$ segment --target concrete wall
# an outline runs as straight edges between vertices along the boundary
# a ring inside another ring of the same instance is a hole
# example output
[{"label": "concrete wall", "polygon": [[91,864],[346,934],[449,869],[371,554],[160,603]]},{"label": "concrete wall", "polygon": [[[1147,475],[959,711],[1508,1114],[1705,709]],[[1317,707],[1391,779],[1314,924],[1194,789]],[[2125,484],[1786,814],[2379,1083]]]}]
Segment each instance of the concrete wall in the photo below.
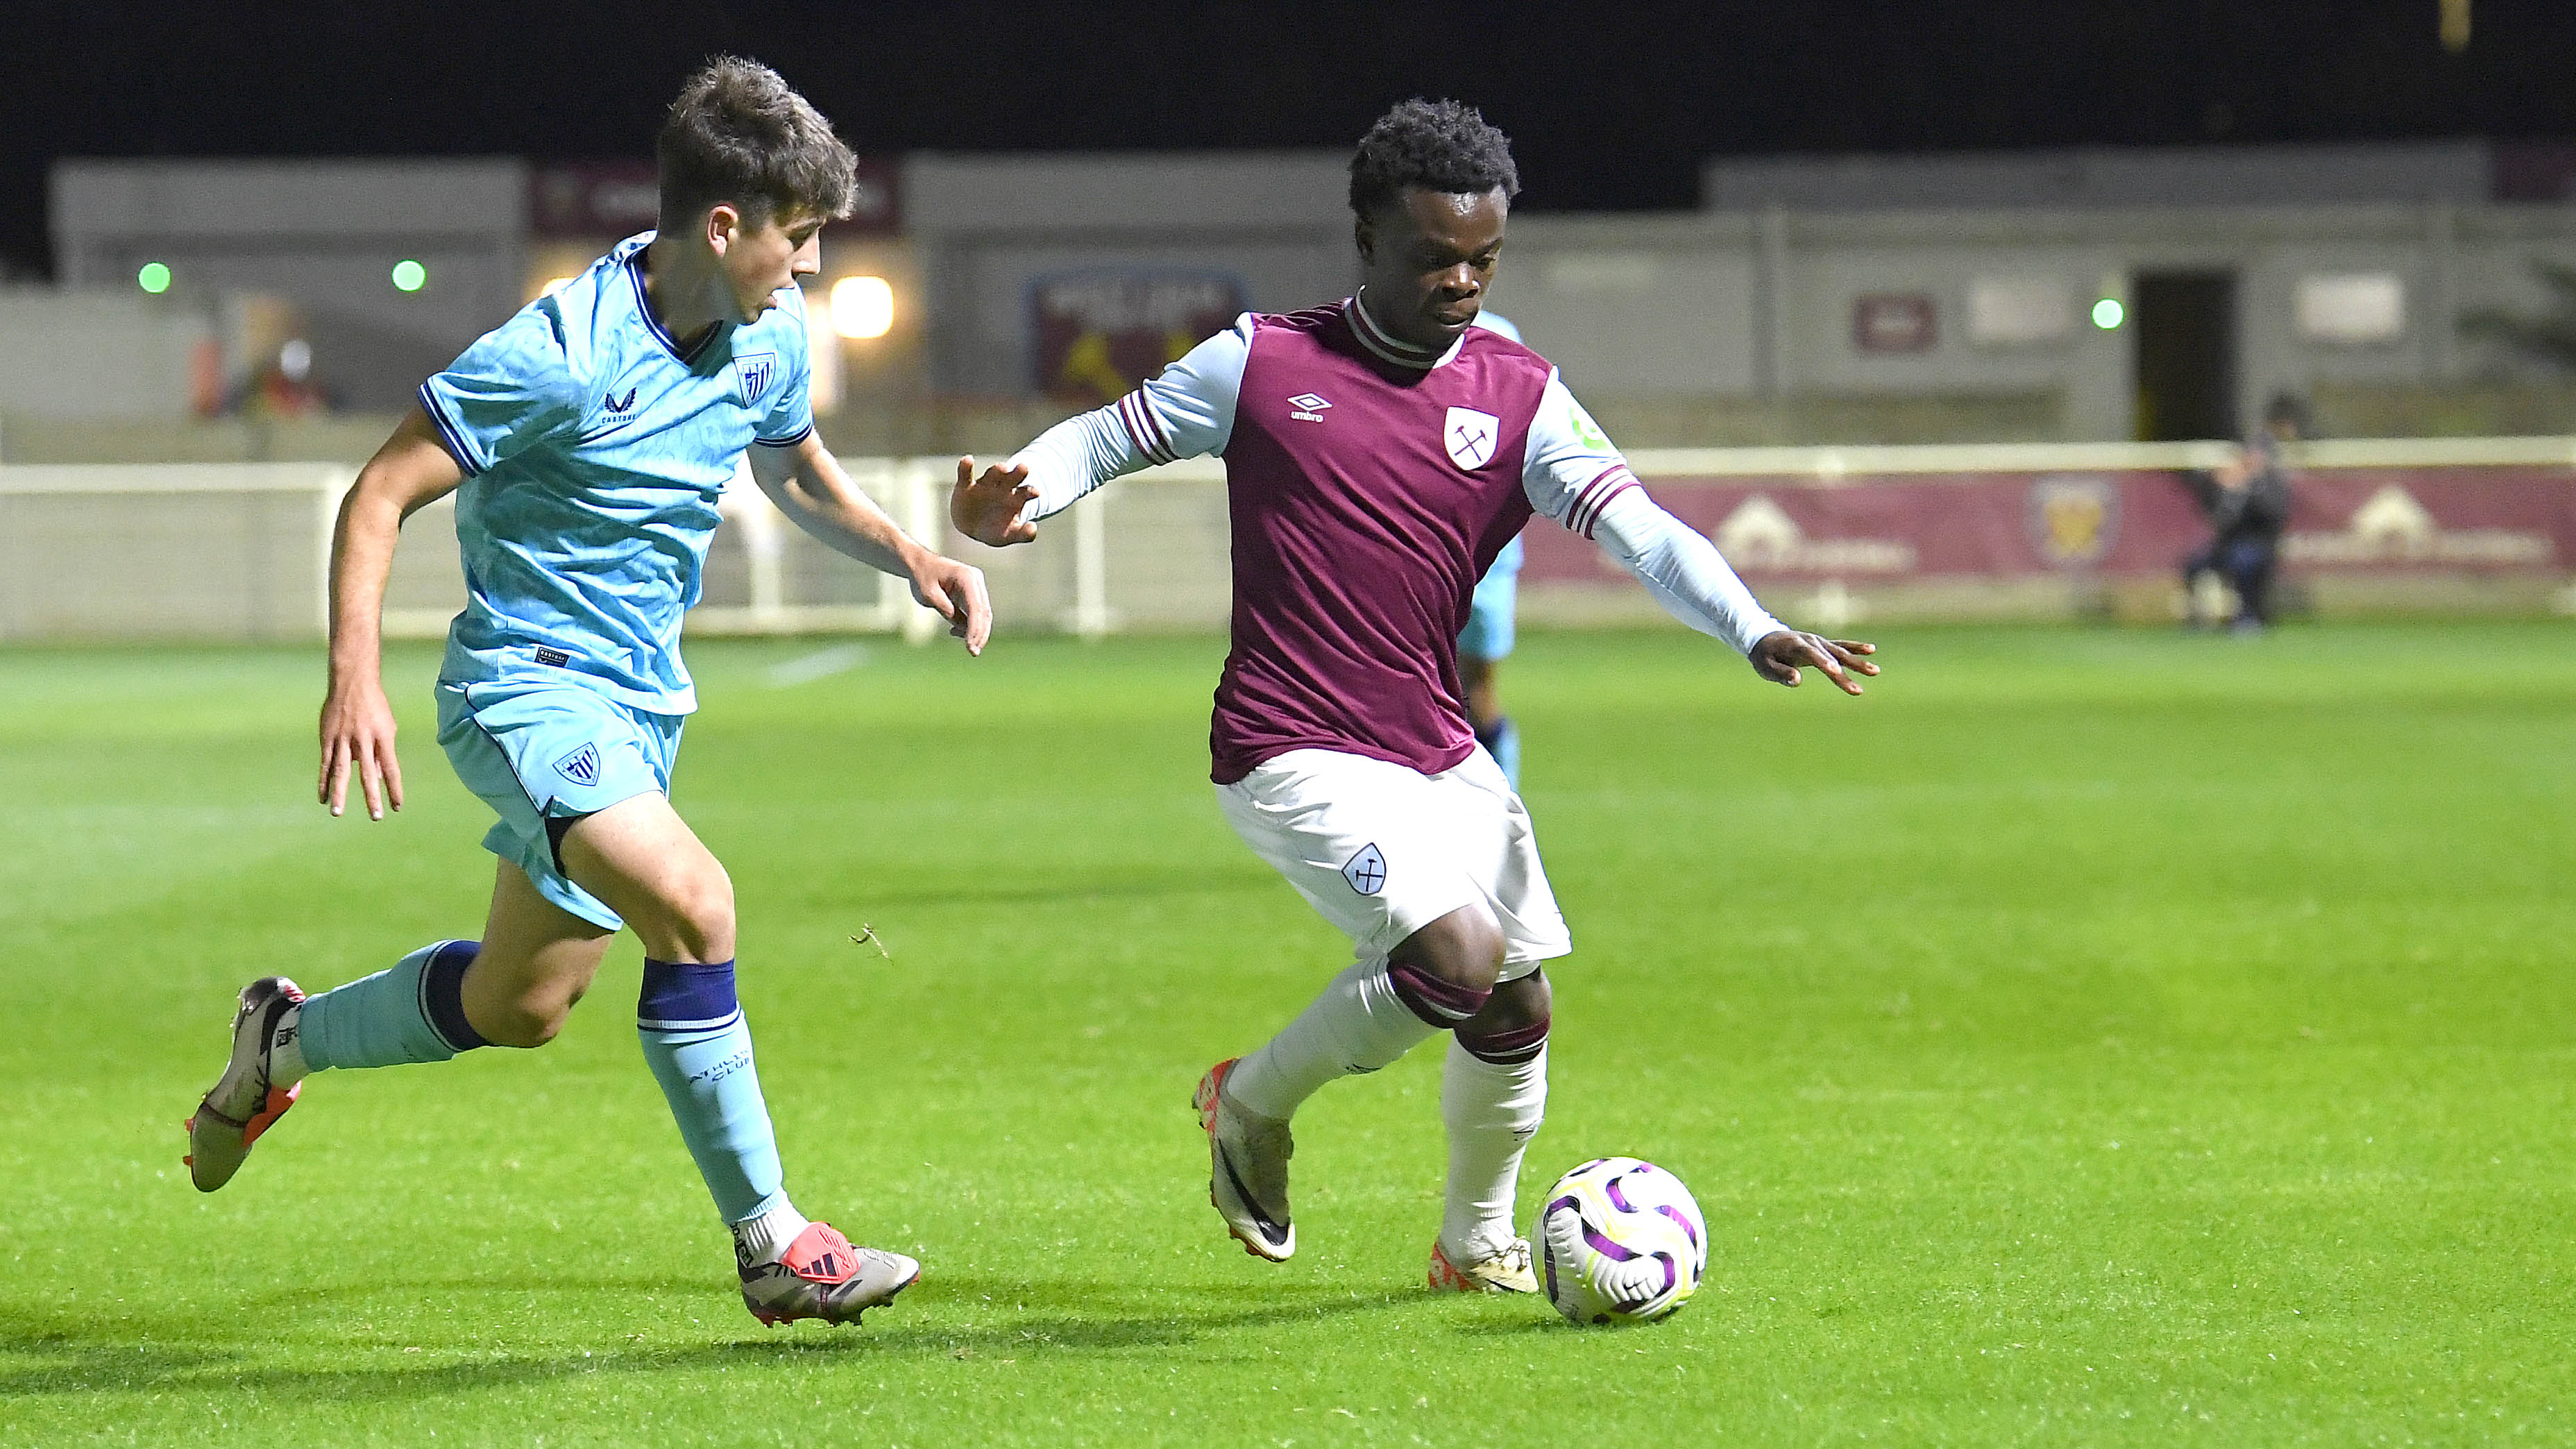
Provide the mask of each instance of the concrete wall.
[{"label": "concrete wall", "polygon": [[[205,303],[226,293],[265,294],[294,305],[313,350],[314,375],[353,409],[399,409],[421,380],[523,303],[526,164],[507,158],[480,160],[331,161],[63,161],[52,172],[54,236],[59,277],[68,288],[132,289],[139,267],[156,260],[173,269],[171,300]],[[425,264],[429,283],[417,292],[402,293],[389,280],[395,262],[408,258]],[[230,358],[236,378],[252,359]]]},{"label": "concrete wall", "polygon": [[1347,154],[1337,151],[1227,154],[912,156],[904,165],[905,222],[923,266],[930,331],[929,367],[933,387],[946,393],[1014,397],[1033,392],[1028,292],[1032,280],[1048,272],[1083,268],[1163,266],[1218,269],[1240,275],[1257,310],[1291,310],[1346,295],[1356,278],[1346,203]]},{"label": "concrete wall", "polygon": [[[0,294],[0,415],[34,414],[88,431],[102,421],[184,419],[190,414],[193,356],[212,333],[204,315],[136,291],[12,288]],[[0,457],[10,445],[5,431],[0,431]]]},{"label": "concrete wall", "polygon": [[1795,211],[1847,211],[2017,208],[2331,205],[2442,202],[2471,205],[2490,199],[2496,167],[2493,148],[2482,140],[2180,147],[2110,147],[1898,155],[1787,156],[1710,159],[1702,168],[1702,206],[1713,211],[1757,211],[1776,206]]},{"label": "concrete wall", "polygon": [[[2135,273],[2171,269],[2225,270],[2237,275],[2238,411],[2250,420],[2276,389],[2440,387],[2470,378],[2531,384],[2552,376],[2549,368],[2458,336],[2457,315],[2479,305],[2537,312],[2549,301],[2531,266],[2538,258],[2576,264],[2576,208],[2536,205],[2404,206],[1728,215],[1622,218],[1516,217],[1491,300],[1582,392],[1612,396],[1703,393],[1770,397],[1998,397],[2055,391],[2063,400],[2055,436],[2071,440],[2127,438],[2134,411],[2134,330],[2102,331],[2084,319],[2098,297],[2123,298]],[[2295,305],[2302,278],[2357,272],[2393,274],[2404,287],[2404,326],[2396,338],[2352,346],[2302,336]],[[2053,339],[1986,344],[1968,336],[1969,293],[1984,278],[2039,284],[2062,293],[2071,325]],[[1870,353],[1854,341],[1853,307],[1870,293],[1922,294],[1934,302],[1937,340],[1923,352]]]}]

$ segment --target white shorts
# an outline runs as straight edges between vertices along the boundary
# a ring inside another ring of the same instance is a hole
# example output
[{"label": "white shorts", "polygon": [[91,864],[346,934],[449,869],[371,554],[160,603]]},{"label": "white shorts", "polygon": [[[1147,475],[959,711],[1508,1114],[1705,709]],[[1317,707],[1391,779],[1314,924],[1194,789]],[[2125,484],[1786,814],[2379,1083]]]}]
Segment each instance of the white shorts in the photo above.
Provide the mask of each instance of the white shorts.
[{"label": "white shorts", "polygon": [[1525,977],[1542,961],[1570,953],[1570,936],[1541,865],[1530,817],[1489,754],[1480,749],[1446,772],[1430,777],[1402,765],[1337,751],[1304,748],[1272,758],[1235,783],[1215,787],[1228,823],[1257,856],[1277,869],[1318,912],[1352,939],[1359,960],[1380,958],[1424,926],[1462,907],[1482,904],[1500,925],[1507,946],[1501,980]]}]

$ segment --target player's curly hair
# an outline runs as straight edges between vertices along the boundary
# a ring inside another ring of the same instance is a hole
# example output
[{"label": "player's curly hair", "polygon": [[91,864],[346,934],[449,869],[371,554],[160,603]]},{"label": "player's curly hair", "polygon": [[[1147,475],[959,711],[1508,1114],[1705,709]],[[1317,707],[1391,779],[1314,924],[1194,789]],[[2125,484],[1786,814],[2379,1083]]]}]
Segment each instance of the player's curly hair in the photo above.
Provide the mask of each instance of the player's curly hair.
[{"label": "player's curly hair", "polygon": [[853,204],[855,157],[820,113],[770,68],[733,55],[715,56],[692,76],[672,105],[657,140],[659,207],[664,226],[682,223],[718,203],[734,204],[754,226],[783,215],[830,220],[848,215]]},{"label": "player's curly hair", "polygon": [[1415,99],[1398,104],[1376,121],[1362,141],[1350,165],[1349,204],[1363,220],[1399,203],[1403,190],[1413,187],[1448,193],[1481,193],[1500,187],[1507,201],[1519,193],[1518,177],[1506,135],[1485,121],[1477,109],[1455,101]]}]

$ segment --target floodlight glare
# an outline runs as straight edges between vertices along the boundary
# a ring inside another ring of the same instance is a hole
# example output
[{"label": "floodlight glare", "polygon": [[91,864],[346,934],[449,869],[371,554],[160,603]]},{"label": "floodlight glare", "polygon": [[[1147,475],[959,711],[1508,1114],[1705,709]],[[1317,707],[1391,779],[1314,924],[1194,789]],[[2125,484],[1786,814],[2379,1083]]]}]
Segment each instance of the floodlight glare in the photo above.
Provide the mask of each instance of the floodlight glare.
[{"label": "floodlight glare", "polygon": [[849,276],[834,282],[830,292],[829,309],[834,330],[844,338],[869,339],[885,336],[891,329],[894,315],[894,297],[888,280],[875,276]]},{"label": "floodlight glare", "polygon": [[145,293],[158,295],[167,291],[172,281],[172,270],[165,264],[156,261],[144,264],[137,274],[138,285]]},{"label": "floodlight glare", "polygon": [[2120,300],[2105,297],[2094,303],[2091,314],[2093,323],[2101,330],[2117,330],[2125,319],[2125,310]]},{"label": "floodlight glare", "polygon": [[426,267],[417,260],[405,259],[396,263],[391,272],[392,283],[399,290],[407,293],[420,291],[425,285],[427,277]]}]

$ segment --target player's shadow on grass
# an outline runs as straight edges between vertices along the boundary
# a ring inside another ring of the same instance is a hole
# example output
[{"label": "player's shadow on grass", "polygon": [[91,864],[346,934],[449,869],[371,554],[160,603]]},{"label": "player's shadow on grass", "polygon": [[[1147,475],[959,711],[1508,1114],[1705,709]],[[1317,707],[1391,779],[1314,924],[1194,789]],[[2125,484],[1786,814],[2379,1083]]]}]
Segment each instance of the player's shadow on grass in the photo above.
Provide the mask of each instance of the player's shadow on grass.
[{"label": "player's shadow on grass", "polygon": [[[256,1317],[277,1306],[245,1303],[242,1317],[147,1320],[137,1316],[102,1322],[20,1313],[0,1313],[0,1399],[124,1393],[252,1392],[294,1402],[412,1399],[511,1387],[583,1375],[719,1368],[791,1354],[865,1361],[892,1356],[910,1359],[1002,1360],[1184,1345],[1205,1335],[1296,1324],[1438,1302],[1413,1289],[1362,1293],[1324,1286],[1243,1284],[1167,1290],[1142,1301],[1136,1291],[1090,1283],[961,1279],[944,1294],[903,1299],[856,1329],[800,1328],[721,1342],[624,1348],[613,1342],[526,1356],[498,1348],[470,1361],[312,1367],[256,1361],[278,1353]],[[704,1286],[656,1279],[625,1286],[672,1294],[721,1333],[732,1304],[689,1302]],[[351,1354],[403,1355],[400,1332],[372,1328]],[[419,1295],[498,1288],[493,1282],[377,1284]],[[542,1288],[595,1294],[605,1285],[593,1279]],[[446,1358],[459,1351],[432,1340],[422,1348]]]}]

